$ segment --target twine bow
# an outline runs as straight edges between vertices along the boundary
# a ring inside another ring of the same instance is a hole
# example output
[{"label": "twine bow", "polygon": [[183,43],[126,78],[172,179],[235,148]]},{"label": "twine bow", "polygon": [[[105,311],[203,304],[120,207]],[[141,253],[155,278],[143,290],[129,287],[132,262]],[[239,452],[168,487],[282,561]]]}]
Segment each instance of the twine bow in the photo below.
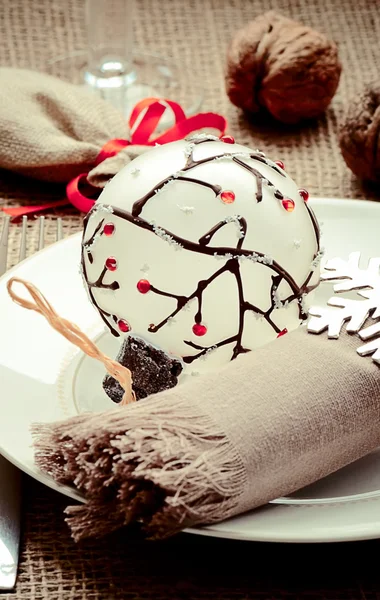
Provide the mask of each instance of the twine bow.
[{"label": "twine bow", "polygon": [[[178,103],[165,99],[147,98],[137,103],[132,111],[129,120],[129,126],[131,133],[130,139],[113,139],[105,143],[95,160],[93,167],[97,166],[106,159],[116,155],[127,146],[134,145],[153,146],[157,144],[163,144],[182,139],[191,133],[205,128],[218,130],[222,136],[225,132],[227,127],[227,121],[222,115],[212,112],[200,113],[187,118],[183,109]],[[63,206],[69,202],[80,211],[86,213],[92,208],[100,192],[99,188],[90,185],[87,179],[88,171],[77,176],[68,183],[66,189],[67,199],[34,206],[26,206],[2,209],[16,219],[26,214],[39,212],[47,209]],[[167,109],[171,110],[174,116],[175,124],[160,135],[154,136],[156,130],[161,118]]]},{"label": "twine bow", "polygon": [[[132,388],[132,376],[131,371],[117,362],[111,359],[100,350],[76,324],[58,315],[58,314],[42,293],[32,284],[20,278],[12,277],[7,283],[7,289],[10,296],[13,301],[20,306],[26,309],[34,311],[44,316],[50,325],[70,342],[79,348],[90,357],[94,358],[102,363],[105,367],[108,373],[118,381],[124,390],[124,394],[120,405],[126,405],[136,400],[134,392]],[[13,289],[14,284],[20,284],[27,290],[33,301],[20,297]]]}]

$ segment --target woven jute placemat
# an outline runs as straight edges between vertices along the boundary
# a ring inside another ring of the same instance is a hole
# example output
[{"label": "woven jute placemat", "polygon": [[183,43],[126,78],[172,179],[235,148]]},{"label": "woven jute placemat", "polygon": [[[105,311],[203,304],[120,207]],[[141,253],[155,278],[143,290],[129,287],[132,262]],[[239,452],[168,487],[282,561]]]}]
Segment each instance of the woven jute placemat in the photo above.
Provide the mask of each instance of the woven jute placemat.
[{"label": "woven jute placemat", "polygon": [[[364,188],[347,169],[338,149],[337,134],[347,103],[366,83],[379,78],[378,42],[380,35],[380,6],[376,0],[272,0],[269,7],[267,0],[136,0],[135,35],[137,48],[167,56],[180,61],[182,77],[196,78],[205,87],[205,100],[201,109],[222,112],[228,119],[230,132],[239,142],[253,144],[272,157],[283,160],[291,176],[315,196],[377,199],[379,190]],[[23,488],[24,517],[20,568],[16,590],[1,597],[33,600],[179,598],[227,600],[316,598],[361,600],[380,598],[380,579],[376,563],[379,546],[377,541],[342,545],[294,546],[259,544],[207,539],[184,534],[163,543],[143,543],[127,538],[120,532],[107,539],[75,545],[71,540],[62,514],[68,500],[26,477]],[[338,43],[343,71],[338,91],[325,116],[313,124],[297,128],[250,122],[228,101],[224,89],[223,72],[226,47],[232,34],[247,21],[269,8],[300,20],[324,32]],[[85,48],[86,40],[83,0],[0,0],[0,65],[46,70],[50,58]],[[29,203],[63,198],[63,188],[28,181],[10,174],[0,173],[0,205]],[[65,236],[81,230],[83,218],[73,208],[62,211]],[[9,265],[17,263],[20,225],[11,226]],[[30,220],[27,251],[31,254],[37,249],[38,224]],[[54,216],[46,218],[46,243],[55,241]]]}]

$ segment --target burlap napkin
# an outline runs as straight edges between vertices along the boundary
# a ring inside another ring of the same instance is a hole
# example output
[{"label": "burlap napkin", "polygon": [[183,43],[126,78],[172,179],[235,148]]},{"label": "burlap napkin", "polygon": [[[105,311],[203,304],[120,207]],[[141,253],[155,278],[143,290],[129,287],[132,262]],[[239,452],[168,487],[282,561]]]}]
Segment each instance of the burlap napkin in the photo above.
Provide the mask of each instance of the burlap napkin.
[{"label": "burlap napkin", "polygon": [[89,171],[88,180],[93,186],[102,187],[123,166],[142,152],[148,150],[147,146],[132,145],[125,149],[117,156],[109,158],[93,169],[95,161],[103,145],[110,140],[116,138],[129,138],[129,127],[123,116],[112,106],[81,86],[76,86],[49,75],[33,71],[13,68],[0,68],[0,168],[9,170],[44,181],[66,183],[80,174]]},{"label": "burlap napkin", "polygon": [[331,473],[365,455],[380,445],[380,367],[370,358],[360,357],[356,351],[360,344],[359,336],[342,333],[339,340],[330,340],[323,334],[315,336],[302,327],[257,350],[239,357],[221,370],[198,377],[192,381],[139,402],[98,414],[85,414],[57,423],[35,425],[36,463],[58,482],[76,486],[86,497],[86,504],[67,508],[68,522],[76,540],[89,536],[100,536],[122,526],[138,523],[148,537],[165,537],[195,524],[209,524],[258,507],[275,498],[289,494]]}]

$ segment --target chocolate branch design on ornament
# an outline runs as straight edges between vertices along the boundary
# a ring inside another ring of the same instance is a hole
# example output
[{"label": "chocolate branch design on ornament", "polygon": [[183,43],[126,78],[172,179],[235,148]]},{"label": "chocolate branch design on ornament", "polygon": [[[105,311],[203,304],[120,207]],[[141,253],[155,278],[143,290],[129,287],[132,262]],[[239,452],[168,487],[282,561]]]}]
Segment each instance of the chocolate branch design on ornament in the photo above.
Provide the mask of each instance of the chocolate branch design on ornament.
[{"label": "chocolate branch design on ornament", "polygon": [[[212,190],[216,196],[222,193],[222,188],[218,185],[213,185],[207,182],[200,180],[182,176],[187,172],[203,164],[223,159],[231,159],[243,168],[247,170],[255,177],[257,186],[256,193],[256,201],[261,203],[263,194],[263,182],[269,187],[273,187],[275,190],[274,194],[277,199],[283,200],[284,196],[273,184],[258,171],[241,160],[242,153],[228,153],[209,157],[195,161],[193,155],[195,146],[204,143],[216,141],[208,138],[203,138],[190,141],[189,154],[185,166],[179,173],[171,175],[163,180],[139,200],[134,203],[132,210],[133,216],[139,216],[146,203],[166,185],[173,181],[179,180],[194,183],[208,188]],[[245,157],[257,160],[267,165],[282,176],[284,176],[278,167],[266,160],[262,153],[256,152],[257,153],[244,154]]]},{"label": "chocolate branch design on ornament", "polygon": [[[202,310],[203,294],[210,284],[223,274],[228,272],[235,277],[238,292],[239,304],[238,332],[234,335],[208,347],[184,339],[185,344],[200,351],[194,355],[185,356],[181,359],[186,363],[191,363],[198,358],[217,348],[234,343],[231,360],[235,359],[238,355],[250,351],[242,345],[245,313],[250,311],[265,319],[278,335],[285,333],[273,321],[272,314],[275,309],[285,306],[294,301],[298,302],[299,318],[304,321],[307,317],[303,305],[303,296],[313,290],[317,285],[308,285],[314,272],[312,267],[302,286],[298,286],[294,279],[279,263],[262,253],[242,248],[247,232],[247,221],[239,215],[219,222],[200,238],[197,243],[181,237],[165,229],[147,221],[140,216],[145,205],[152,198],[166,185],[174,180],[197,184],[208,188],[217,196],[223,193],[221,186],[183,176],[186,172],[202,164],[220,159],[226,156],[251,173],[256,178],[256,201],[261,203],[263,184],[273,189],[276,198],[293,204],[283,204],[285,210],[292,212],[295,203],[290,199],[285,199],[281,192],[266,178],[255,169],[240,159],[241,153],[214,156],[195,161],[193,155],[193,151],[196,144],[212,141],[207,138],[191,142],[191,148],[184,168],[178,173],[163,180],[144,196],[134,203],[131,212],[112,206],[106,208],[115,216],[126,220],[143,229],[150,231],[165,241],[188,251],[226,259],[225,264],[214,272],[208,279],[199,281],[195,290],[188,296],[178,295],[161,290],[146,280],[146,291],[171,298],[177,301],[177,307],[158,324],[151,324],[147,330],[151,333],[155,333],[170,322],[192,299],[197,299],[198,307],[194,320],[193,333],[202,337],[208,330],[202,323]],[[270,308],[265,311],[247,301],[244,296],[243,284],[240,269],[240,262],[245,259],[258,263],[274,271],[270,293]],[[104,267],[98,279],[92,283],[88,281],[85,264],[85,252],[89,262],[93,263],[92,248],[97,238],[106,233],[103,218],[89,239],[83,243],[82,254],[82,263],[83,273],[87,281],[91,298],[114,335],[120,335],[109,322],[107,317],[111,317],[115,323],[120,323],[116,315],[111,315],[100,308],[95,299],[92,290],[96,288],[116,290],[120,287],[117,281],[105,284],[104,279],[107,270],[115,270],[111,265]],[[239,238],[235,247],[221,247],[209,245],[216,232],[234,220],[240,227]],[[313,263],[320,253],[320,237],[318,224],[311,209],[306,205],[316,234],[317,250],[313,259]],[[282,281],[286,281],[291,290],[291,294],[283,300],[278,299],[277,291]],[[261,154],[253,153],[245,156],[258,160],[283,175],[275,164],[270,164]],[[123,328],[119,327],[122,331],[126,332],[126,321],[122,320]],[[91,213],[85,219],[86,225]],[[111,257],[108,261],[117,261]]]}]

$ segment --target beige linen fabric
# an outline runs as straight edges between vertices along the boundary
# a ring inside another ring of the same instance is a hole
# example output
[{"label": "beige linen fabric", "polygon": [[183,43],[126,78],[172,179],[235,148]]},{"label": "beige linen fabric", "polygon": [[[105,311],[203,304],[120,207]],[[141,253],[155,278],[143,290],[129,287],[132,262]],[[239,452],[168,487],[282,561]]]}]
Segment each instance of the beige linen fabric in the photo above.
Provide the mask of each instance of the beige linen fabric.
[{"label": "beige linen fabric", "polygon": [[164,537],[191,525],[212,523],[260,506],[283,495],[288,495],[362,457],[380,445],[380,366],[369,358],[362,358],[355,352],[360,343],[359,337],[344,333],[338,341],[310,334],[304,326],[257,350],[240,357],[224,368],[131,405],[103,413],[80,415],[60,423],[36,426],[38,465],[58,482],[74,485],[86,495],[87,504],[69,509],[69,522],[75,538],[103,535],[124,525],[139,523],[147,534],[154,537]]},{"label": "beige linen fabric", "polygon": [[[56,183],[66,183],[76,176],[93,168],[97,156],[105,143],[115,138],[129,139],[128,125],[122,114],[107,103],[85,89],[46,74],[23,69],[0,68],[0,168],[44,181]],[[103,174],[100,187],[124,165],[145,149],[138,146],[123,151],[122,158],[116,157],[115,167],[112,167],[113,158],[107,159],[102,166],[98,167],[97,172]],[[91,182],[99,185],[100,178],[95,176]]]}]

